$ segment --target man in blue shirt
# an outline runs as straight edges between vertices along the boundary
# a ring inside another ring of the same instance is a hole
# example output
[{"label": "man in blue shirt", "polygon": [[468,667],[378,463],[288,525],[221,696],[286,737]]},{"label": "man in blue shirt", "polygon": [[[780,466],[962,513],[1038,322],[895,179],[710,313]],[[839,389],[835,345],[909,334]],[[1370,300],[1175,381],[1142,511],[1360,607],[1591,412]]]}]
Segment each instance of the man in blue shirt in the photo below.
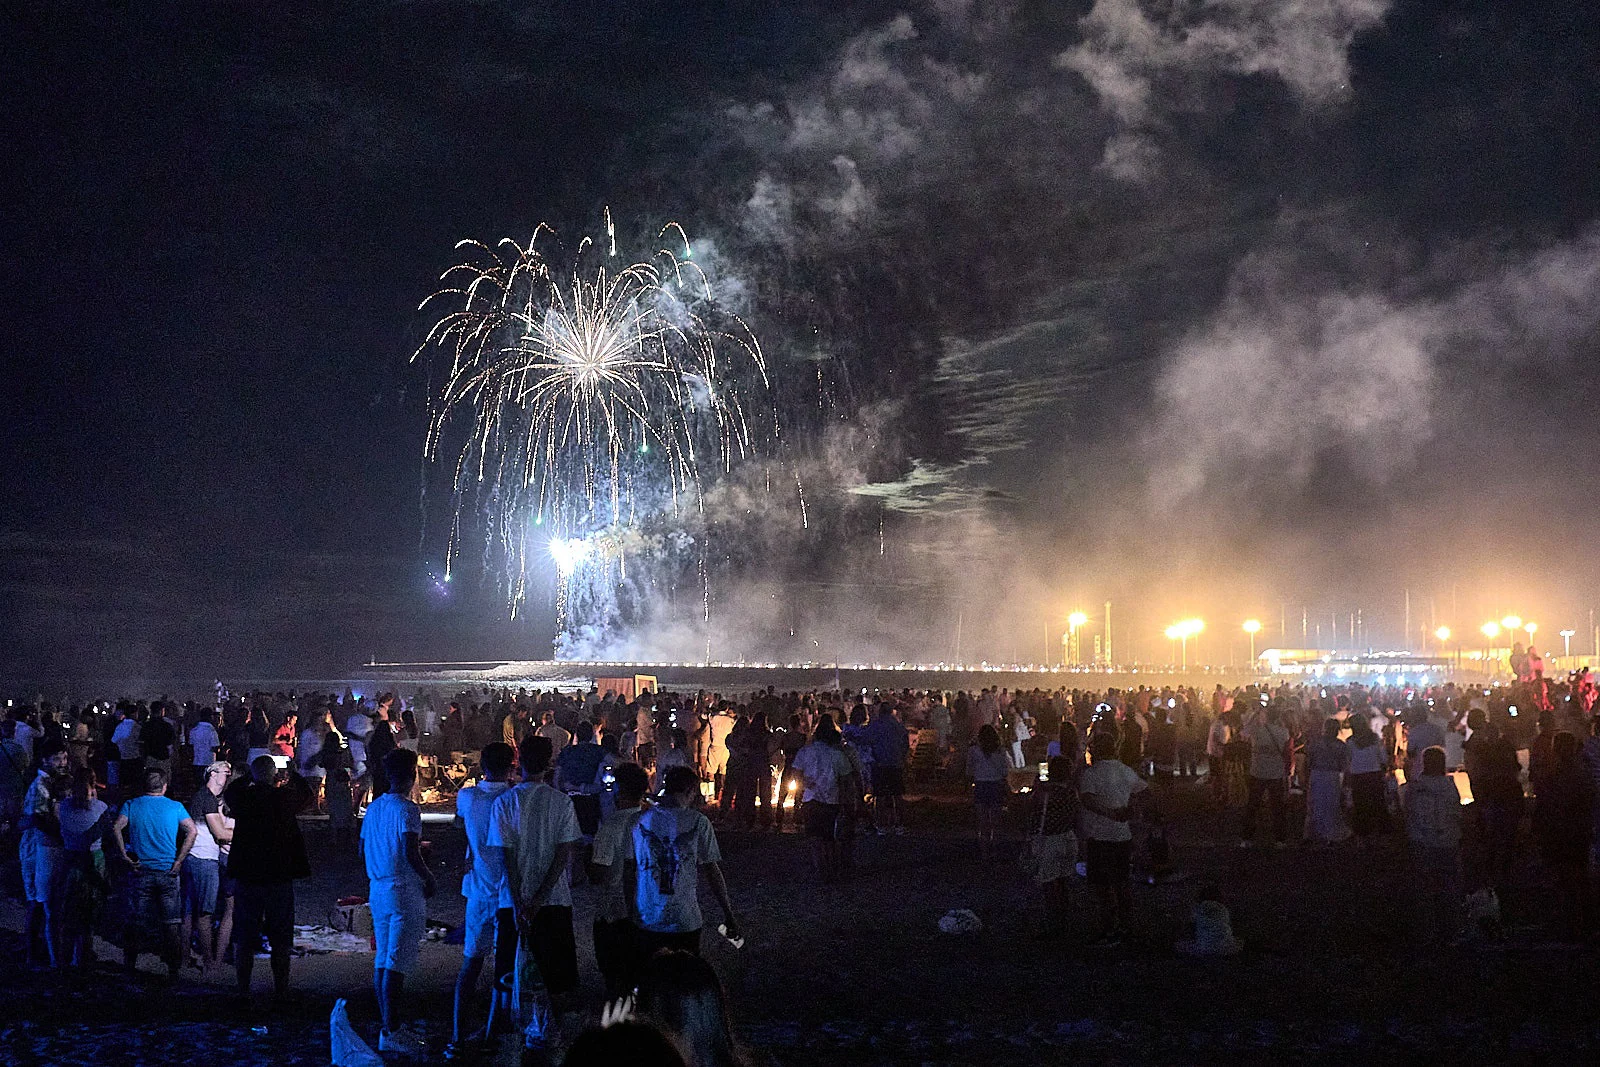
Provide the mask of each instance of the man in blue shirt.
[{"label": "man in blue shirt", "polygon": [[903,835],[906,831],[901,821],[901,800],[905,791],[904,770],[909,751],[909,732],[894,714],[893,705],[881,701],[875,708],[872,722],[862,731],[862,740],[872,753],[872,786],[877,812],[878,832]]},{"label": "man in blue shirt", "polygon": [[128,927],[124,937],[124,966],[133,971],[144,940],[156,945],[171,978],[177,978],[182,957],[180,931],[181,913],[179,887],[181,866],[197,839],[197,828],[183,805],[167,797],[168,774],[157,767],[144,772],[144,794],[126,802],[113,825],[113,838],[119,858],[134,868],[128,884]]}]

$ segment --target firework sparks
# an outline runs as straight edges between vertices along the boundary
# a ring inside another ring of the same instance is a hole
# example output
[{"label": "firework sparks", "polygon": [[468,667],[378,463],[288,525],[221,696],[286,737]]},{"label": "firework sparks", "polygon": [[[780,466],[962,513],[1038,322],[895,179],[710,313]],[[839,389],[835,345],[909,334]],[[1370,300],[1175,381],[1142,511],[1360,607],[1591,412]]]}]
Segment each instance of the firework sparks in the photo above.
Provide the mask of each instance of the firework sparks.
[{"label": "firework sparks", "polygon": [[[719,307],[682,227],[671,223],[657,236],[674,244],[637,263],[618,261],[615,225],[607,210],[603,243],[583,238],[569,264],[556,269],[540,245],[553,243],[553,231],[541,224],[525,246],[507,238],[493,248],[473,240],[459,243],[472,257],[446,271],[420,309],[444,308],[417,352],[437,351],[445,365],[423,448],[428,460],[453,464],[453,520],[448,554],[458,552],[462,510],[482,506],[488,540],[504,549],[508,597],[513,614],[528,593],[528,568],[547,552],[564,587],[599,554],[586,539],[598,531],[630,526],[647,517],[703,506],[705,483],[762,449],[766,424],[752,417],[747,392],[769,388],[765,360],[753,332],[735,315]],[[567,598],[558,590],[558,614],[564,617]]]}]

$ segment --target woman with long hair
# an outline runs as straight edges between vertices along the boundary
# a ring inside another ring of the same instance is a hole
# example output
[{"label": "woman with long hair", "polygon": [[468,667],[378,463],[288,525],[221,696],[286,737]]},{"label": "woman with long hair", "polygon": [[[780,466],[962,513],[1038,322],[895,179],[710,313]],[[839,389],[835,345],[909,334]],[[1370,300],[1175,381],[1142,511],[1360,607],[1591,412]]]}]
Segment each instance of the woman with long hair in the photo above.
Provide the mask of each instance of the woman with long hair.
[{"label": "woman with long hair", "polygon": [[1351,794],[1352,807],[1350,823],[1358,844],[1364,844],[1371,836],[1389,829],[1389,817],[1385,796],[1386,751],[1381,738],[1373,729],[1368,716],[1359,712],[1348,717],[1353,734],[1348,743],[1347,779]]},{"label": "woman with long hair", "polygon": [[1011,767],[1010,759],[1003,748],[999,734],[994,726],[987,724],[980,728],[975,742],[968,752],[967,761],[968,776],[973,779],[975,804],[981,859],[990,860],[999,834],[1007,793],[1007,773]]},{"label": "woman with long hair", "polygon": [[1338,740],[1342,725],[1338,719],[1329,717],[1324,721],[1322,736],[1308,742],[1306,748],[1308,779],[1306,835],[1309,840],[1324,844],[1332,844],[1346,839],[1350,833],[1341,811],[1344,779],[1350,763],[1349,751],[1345,742]]}]

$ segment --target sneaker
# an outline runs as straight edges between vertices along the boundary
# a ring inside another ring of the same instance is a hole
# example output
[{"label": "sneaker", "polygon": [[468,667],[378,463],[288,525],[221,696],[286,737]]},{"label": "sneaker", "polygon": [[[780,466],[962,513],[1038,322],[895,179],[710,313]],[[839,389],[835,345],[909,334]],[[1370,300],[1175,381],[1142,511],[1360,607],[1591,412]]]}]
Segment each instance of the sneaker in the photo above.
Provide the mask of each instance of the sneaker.
[{"label": "sneaker", "polygon": [[428,1054],[423,1042],[416,1036],[403,1030],[380,1032],[378,1048],[380,1052],[391,1052],[413,1059],[422,1059]]}]

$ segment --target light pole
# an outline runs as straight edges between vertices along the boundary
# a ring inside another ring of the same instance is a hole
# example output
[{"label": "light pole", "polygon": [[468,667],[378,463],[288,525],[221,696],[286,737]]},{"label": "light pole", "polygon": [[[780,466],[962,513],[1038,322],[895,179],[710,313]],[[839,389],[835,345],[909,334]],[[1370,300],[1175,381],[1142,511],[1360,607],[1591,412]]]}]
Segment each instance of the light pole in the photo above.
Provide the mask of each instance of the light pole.
[{"label": "light pole", "polygon": [[[1452,633],[1449,627],[1441,625],[1434,633],[1435,638],[1438,640],[1441,651],[1448,652],[1447,645]],[[1458,651],[1456,667],[1459,671],[1459,653]]]},{"label": "light pole", "polygon": [[1252,618],[1244,621],[1241,628],[1249,635],[1250,659],[1251,671],[1255,669],[1256,657],[1255,642],[1256,636],[1262,629],[1261,621]]},{"label": "light pole", "polygon": [[1189,619],[1174,624],[1166,629],[1165,633],[1168,638],[1180,642],[1181,658],[1180,669],[1186,671],[1187,667],[1187,640],[1191,637],[1196,636],[1204,630],[1204,622],[1199,619]]},{"label": "light pole", "polygon": [[1480,629],[1488,642],[1485,655],[1485,672],[1492,676],[1493,670],[1491,664],[1494,639],[1501,633],[1501,625],[1491,620],[1483,625]]},{"label": "light pole", "polygon": [[1531,646],[1538,628],[1537,623],[1529,622],[1522,627],[1528,636],[1530,646]]},{"label": "light pole", "polygon": [[1570,658],[1570,641],[1577,631],[1570,629],[1564,629],[1558,632],[1564,642],[1564,658]]},{"label": "light pole", "polygon": [[1068,616],[1069,632],[1069,652],[1072,662],[1068,666],[1075,666],[1081,662],[1081,649],[1078,631],[1087,621],[1087,615],[1080,611],[1074,611]]}]

